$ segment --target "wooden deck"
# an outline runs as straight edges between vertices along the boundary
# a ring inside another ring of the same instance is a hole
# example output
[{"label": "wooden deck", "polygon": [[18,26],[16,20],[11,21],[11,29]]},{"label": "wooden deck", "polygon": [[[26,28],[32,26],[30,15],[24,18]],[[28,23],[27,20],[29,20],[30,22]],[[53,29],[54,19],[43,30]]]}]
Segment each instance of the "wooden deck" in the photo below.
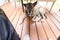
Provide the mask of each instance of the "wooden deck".
[{"label": "wooden deck", "polygon": [[[29,26],[28,28],[29,24],[28,26],[29,22],[27,17],[24,22],[24,23],[20,25],[20,24],[24,17],[24,14],[21,7],[16,7],[16,8],[10,3],[8,3],[0,7],[5,11],[5,12],[7,16],[11,22],[15,29],[19,35],[19,36],[21,39],[22,40],[23,40],[24,36],[28,34],[30,34],[30,40],[57,40],[57,39],[60,35],[60,16],[59,16],[55,13],[49,13],[48,9],[47,11],[47,15],[46,13],[47,16],[47,19],[43,22],[36,22],[37,25],[34,24],[36,23],[31,23],[30,21],[30,33],[29,30]],[[59,15],[60,15],[60,14],[59,13]]]}]

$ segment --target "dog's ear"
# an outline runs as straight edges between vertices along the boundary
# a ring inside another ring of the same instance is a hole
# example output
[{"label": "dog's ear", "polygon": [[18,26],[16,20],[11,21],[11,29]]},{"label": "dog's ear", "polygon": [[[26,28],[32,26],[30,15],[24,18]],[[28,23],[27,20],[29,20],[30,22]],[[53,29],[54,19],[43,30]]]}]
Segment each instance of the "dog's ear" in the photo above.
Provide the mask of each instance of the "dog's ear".
[{"label": "dog's ear", "polygon": [[22,4],[25,6],[26,8],[26,4]]},{"label": "dog's ear", "polygon": [[37,3],[37,1],[33,3],[33,8]]}]

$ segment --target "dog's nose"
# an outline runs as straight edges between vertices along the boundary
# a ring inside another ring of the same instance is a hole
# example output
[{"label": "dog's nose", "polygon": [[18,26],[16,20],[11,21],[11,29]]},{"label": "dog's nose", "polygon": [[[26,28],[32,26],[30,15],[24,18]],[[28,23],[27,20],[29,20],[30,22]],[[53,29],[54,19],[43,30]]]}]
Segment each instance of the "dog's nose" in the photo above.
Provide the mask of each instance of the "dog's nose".
[{"label": "dog's nose", "polygon": [[30,13],[29,16],[32,17],[33,15],[33,13]]}]

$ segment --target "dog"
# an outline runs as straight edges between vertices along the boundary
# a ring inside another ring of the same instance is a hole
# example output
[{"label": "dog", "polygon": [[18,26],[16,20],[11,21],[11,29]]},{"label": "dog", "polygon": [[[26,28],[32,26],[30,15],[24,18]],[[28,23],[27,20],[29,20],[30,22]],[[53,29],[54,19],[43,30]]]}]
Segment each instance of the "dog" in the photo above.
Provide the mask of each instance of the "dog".
[{"label": "dog", "polygon": [[32,21],[36,22],[36,21],[40,22],[39,21],[48,17],[44,14],[46,14],[45,8],[41,7],[40,9],[40,7],[36,7],[37,3],[37,1],[33,3],[32,3],[23,4],[24,8],[25,6],[24,11],[25,12],[26,16],[24,19],[23,17],[23,21],[20,23],[23,23],[25,19],[27,17],[28,17],[32,18]]}]

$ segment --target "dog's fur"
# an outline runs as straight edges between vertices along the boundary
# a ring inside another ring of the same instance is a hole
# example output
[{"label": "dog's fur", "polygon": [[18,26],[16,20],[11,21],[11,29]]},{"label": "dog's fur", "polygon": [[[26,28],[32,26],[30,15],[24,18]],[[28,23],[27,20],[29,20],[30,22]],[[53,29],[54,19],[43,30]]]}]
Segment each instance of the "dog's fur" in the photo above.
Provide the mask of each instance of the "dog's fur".
[{"label": "dog's fur", "polygon": [[35,9],[36,4],[37,6],[37,0],[35,3],[31,3],[23,4],[25,8],[24,11],[25,9],[26,17],[23,19],[22,24],[27,16],[28,17],[32,18],[32,21],[38,21],[44,18],[44,17],[47,18],[45,14],[46,13],[44,8],[36,7]]},{"label": "dog's fur", "polygon": [[34,14],[35,14],[32,20],[35,21],[44,21],[41,19],[46,19],[47,18],[46,13],[46,9],[43,7],[37,7],[37,5],[34,9]]},{"label": "dog's fur", "polygon": [[37,3],[37,0],[35,3],[31,3],[23,4],[25,7],[25,11],[27,16],[31,17],[34,16],[33,13],[33,9]]}]

